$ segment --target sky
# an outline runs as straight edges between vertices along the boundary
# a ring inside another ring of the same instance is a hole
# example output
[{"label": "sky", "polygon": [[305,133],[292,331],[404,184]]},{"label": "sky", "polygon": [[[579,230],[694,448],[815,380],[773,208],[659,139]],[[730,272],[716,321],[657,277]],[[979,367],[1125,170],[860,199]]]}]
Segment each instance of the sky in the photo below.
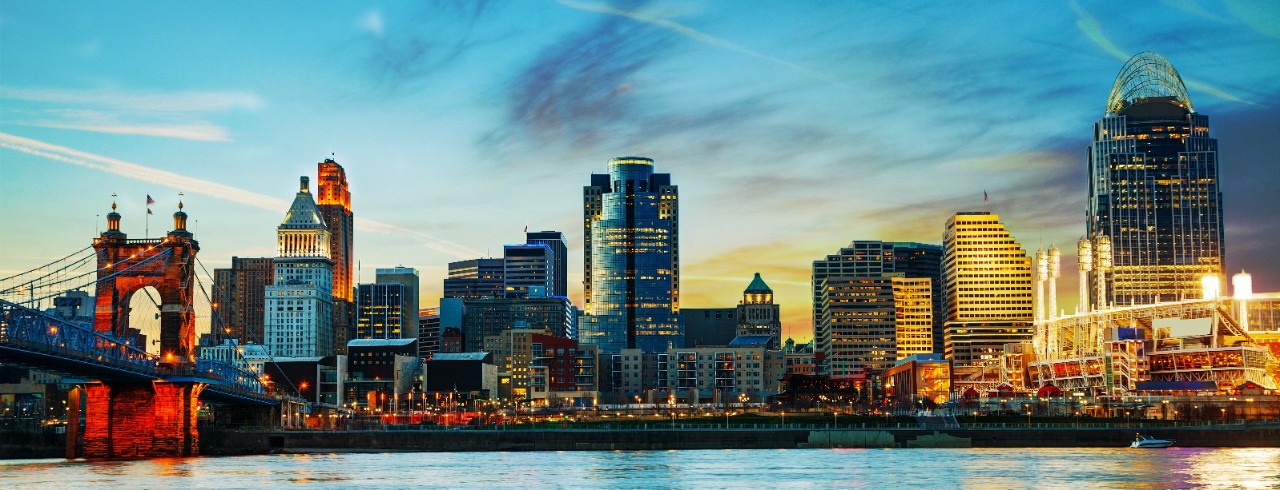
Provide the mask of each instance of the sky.
[{"label": "sky", "polygon": [[[1209,116],[1212,135],[1219,139],[1228,269],[1252,273],[1256,291],[1279,291],[1280,195],[1280,3],[1267,1],[1033,2],[494,1],[372,2],[125,2],[8,0],[0,4],[0,262],[0,278],[43,264],[88,245],[117,193],[123,229],[131,237],[161,235],[181,193],[207,268],[228,267],[231,257],[275,256],[275,234],[302,175],[315,176],[317,162],[332,157],[347,169],[356,221],[355,249],[364,282],[372,282],[375,268],[404,265],[421,271],[423,305],[437,304],[449,261],[501,255],[503,244],[523,242],[523,230],[563,230],[568,238],[571,299],[582,305],[582,187],[615,156],[647,156],[679,186],[682,308],[735,306],[754,272],[760,272],[782,306],[784,336],[810,339],[810,264],[856,239],[940,243],[945,220],[957,211],[995,211],[1028,252],[1057,243],[1064,251],[1063,309],[1074,308],[1074,243],[1084,231],[1086,147],[1122,63],[1136,52],[1156,51],[1170,60],[1186,81],[1195,110]],[[146,195],[156,200],[150,222],[145,218]]]}]

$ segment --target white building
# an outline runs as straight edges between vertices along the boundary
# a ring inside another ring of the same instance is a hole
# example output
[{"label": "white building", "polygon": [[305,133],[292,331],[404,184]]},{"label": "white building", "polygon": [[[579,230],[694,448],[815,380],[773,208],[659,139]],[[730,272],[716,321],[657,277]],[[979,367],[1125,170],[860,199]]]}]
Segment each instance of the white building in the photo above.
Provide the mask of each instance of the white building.
[{"label": "white building", "polygon": [[301,179],[300,189],[283,222],[278,228],[278,255],[275,261],[275,283],[265,288],[264,341],[272,355],[279,357],[325,356],[333,354],[332,303],[332,283],[333,263],[330,259],[329,232],[309,190],[309,180],[304,175]]}]

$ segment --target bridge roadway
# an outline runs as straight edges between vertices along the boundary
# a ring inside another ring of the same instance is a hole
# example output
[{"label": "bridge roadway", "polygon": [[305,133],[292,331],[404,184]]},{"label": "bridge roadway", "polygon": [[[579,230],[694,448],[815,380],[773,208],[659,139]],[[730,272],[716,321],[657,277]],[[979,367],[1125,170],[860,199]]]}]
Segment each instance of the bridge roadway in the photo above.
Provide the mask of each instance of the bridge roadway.
[{"label": "bridge roadway", "polygon": [[71,378],[107,382],[146,382],[157,381],[202,383],[206,385],[200,396],[202,401],[219,405],[272,406],[280,404],[280,399],[268,393],[255,374],[224,362],[197,358],[195,366],[172,367],[127,341],[93,330],[91,326],[70,321],[0,299],[0,362],[8,363],[55,373]]}]

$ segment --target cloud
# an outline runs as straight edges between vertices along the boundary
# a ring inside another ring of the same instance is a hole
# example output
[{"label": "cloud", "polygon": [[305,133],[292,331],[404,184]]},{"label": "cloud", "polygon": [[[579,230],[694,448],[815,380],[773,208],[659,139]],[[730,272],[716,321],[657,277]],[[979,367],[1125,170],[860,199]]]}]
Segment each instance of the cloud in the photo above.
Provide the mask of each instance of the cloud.
[{"label": "cloud", "polygon": [[396,96],[424,89],[427,81],[436,74],[461,61],[469,51],[489,41],[478,31],[481,24],[504,2],[453,0],[440,0],[418,13],[385,20],[379,10],[372,10],[357,20],[357,27],[366,35],[354,45],[362,52],[359,56],[360,68],[385,90],[385,95]]},{"label": "cloud", "polygon": [[357,27],[379,38],[384,35],[384,28],[382,16],[378,10],[374,9],[361,16],[357,23]]},{"label": "cloud", "polygon": [[570,8],[622,17],[668,30],[695,41],[741,54],[779,66],[809,78],[846,89],[852,88],[836,77],[813,70],[796,63],[763,54],[732,42],[639,9],[617,9],[607,5],[567,0],[557,0],[560,4]]},{"label": "cloud", "polygon": [[0,86],[0,99],[69,105],[112,108],[140,112],[184,113],[199,112],[228,112],[238,110],[260,110],[266,105],[257,94],[231,91],[128,92],[109,89],[94,89],[82,90],[47,88],[24,88]]},{"label": "cloud", "polygon": [[20,107],[16,104],[6,104],[4,108],[6,122],[10,124],[115,134],[123,134],[213,142],[232,141],[230,133],[226,128],[204,120],[202,115],[243,110],[259,110],[265,105],[261,98],[252,93],[228,91],[132,92],[104,89],[79,90],[48,88],[21,88],[0,86],[0,99],[22,103],[33,108]]},{"label": "cloud", "polygon": [[[212,181],[190,177],[142,165],[5,133],[0,133],[0,147],[43,158],[88,168],[142,181],[249,206],[277,213],[287,210],[292,202]],[[358,231],[408,235],[419,240],[424,246],[448,255],[460,258],[472,258],[480,256],[479,252],[459,244],[400,226],[357,217],[354,224]]]}]

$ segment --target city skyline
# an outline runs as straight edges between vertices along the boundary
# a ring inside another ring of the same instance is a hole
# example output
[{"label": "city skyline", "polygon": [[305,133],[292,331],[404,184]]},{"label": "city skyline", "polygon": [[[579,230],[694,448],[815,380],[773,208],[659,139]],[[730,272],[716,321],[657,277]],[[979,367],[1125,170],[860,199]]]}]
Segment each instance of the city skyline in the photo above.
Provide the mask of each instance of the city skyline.
[{"label": "city skyline", "polygon": [[[1227,2],[1209,9],[1179,2],[1137,13],[1071,2],[1040,9],[970,12],[963,6],[884,7],[839,5],[730,10],[714,4],[637,3],[624,6],[567,1],[534,4],[349,5],[297,15],[304,3],[263,4],[254,17],[242,17],[235,6],[205,6],[184,15],[147,3],[107,6],[8,4],[1,8],[0,161],[6,170],[0,200],[13,238],[0,248],[0,275],[12,274],[84,246],[104,225],[112,193],[118,193],[123,231],[138,239],[146,227],[144,197],[156,197],[154,237],[163,234],[181,191],[209,269],[227,267],[231,257],[274,257],[273,233],[299,175],[315,177],[315,164],[331,156],[348,171],[361,282],[372,282],[374,268],[404,265],[422,270],[423,306],[435,304],[449,262],[501,255],[501,245],[525,241],[521,229],[565,231],[569,247],[570,297],[582,306],[581,178],[615,156],[650,156],[682,186],[681,307],[731,307],[757,271],[774,287],[783,317],[783,337],[810,338],[809,269],[814,261],[854,240],[940,242],[945,219],[958,211],[995,211],[1028,251],[1054,244],[1067,251],[1084,231],[1086,149],[1114,78],[1128,56],[1147,49],[1165,55],[1182,73],[1197,111],[1210,115],[1220,145],[1228,273],[1251,271],[1260,291],[1280,290],[1280,266],[1266,254],[1280,236],[1274,155],[1280,154],[1280,112],[1273,101],[1280,90],[1280,19],[1275,6]],[[244,37],[203,39],[208,32],[239,32]],[[941,33],[926,33],[920,23],[946,24]],[[1076,291],[1069,273],[1058,290]],[[1074,270],[1074,257],[1067,254],[1062,269]],[[791,28],[763,24],[771,16]]]}]

